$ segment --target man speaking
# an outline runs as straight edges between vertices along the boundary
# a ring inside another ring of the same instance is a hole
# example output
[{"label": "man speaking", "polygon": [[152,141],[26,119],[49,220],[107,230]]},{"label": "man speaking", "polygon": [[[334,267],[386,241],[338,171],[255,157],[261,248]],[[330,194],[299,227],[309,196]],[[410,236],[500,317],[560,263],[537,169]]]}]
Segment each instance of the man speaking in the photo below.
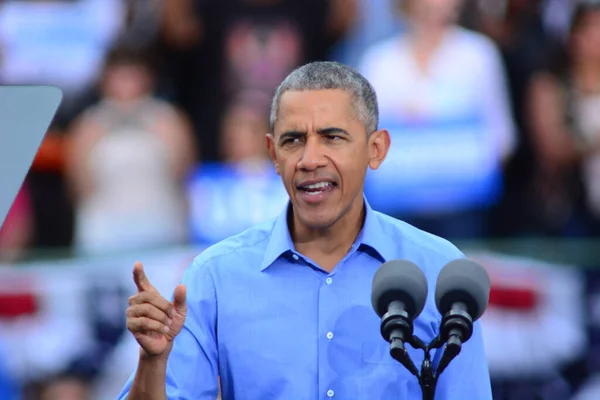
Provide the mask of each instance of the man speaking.
[{"label": "man speaking", "polygon": [[[126,324],[140,345],[139,365],[118,398],[133,400],[216,400],[220,383],[223,399],[278,400],[342,399],[355,400],[422,399],[418,379],[389,355],[390,345],[380,335],[380,320],[371,306],[371,286],[375,272],[386,260],[409,259],[422,268],[432,288],[443,265],[464,255],[450,243],[371,209],[362,192],[367,168],[378,169],[391,146],[388,131],[378,128],[378,106],[375,92],[366,79],[352,69],[337,63],[315,62],[296,69],[278,86],[271,108],[271,131],[266,142],[273,162],[291,200],[280,216],[207,248],[188,267],[171,300],[163,299],[145,276],[142,265],[137,262],[132,273],[139,292],[130,298]],[[480,324],[476,320],[472,338],[462,346],[462,351],[441,376],[436,388],[436,400],[487,400],[492,398]],[[414,334],[429,343],[438,333],[441,319],[430,288],[424,311],[414,322]],[[408,347],[412,360],[420,363],[424,353]]]}]

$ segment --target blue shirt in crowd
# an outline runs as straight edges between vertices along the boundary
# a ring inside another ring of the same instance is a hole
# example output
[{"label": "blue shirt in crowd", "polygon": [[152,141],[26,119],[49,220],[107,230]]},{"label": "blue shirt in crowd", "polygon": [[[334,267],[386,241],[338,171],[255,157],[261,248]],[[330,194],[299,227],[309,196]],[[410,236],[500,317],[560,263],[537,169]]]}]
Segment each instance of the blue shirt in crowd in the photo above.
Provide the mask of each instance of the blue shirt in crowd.
[{"label": "blue shirt in crowd", "polygon": [[[394,259],[407,259],[419,265],[426,274],[429,284],[429,293],[425,309],[415,321],[415,334],[428,343],[438,334],[441,318],[434,301],[435,282],[442,267],[451,260],[465,256],[447,241],[375,211],[367,203],[365,224],[356,241],[348,253],[330,273],[295,250],[287,225],[287,209],[276,219],[259,225],[215,245],[202,252],[185,272],[182,282],[187,286],[188,315],[184,327],[175,340],[167,366],[166,391],[169,399],[214,400],[218,392],[217,376],[220,376],[223,399],[267,400],[271,399],[294,400],[332,399],[355,400],[422,399],[422,393],[416,378],[389,355],[389,345],[380,334],[380,319],[372,308],[370,300],[373,275],[383,262]],[[492,400],[489,374],[483,346],[481,327],[477,320],[472,338],[464,344],[460,354],[441,375],[436,392],[436,400]],[[407,345],[413,360],[419,369],[424,353]],[[118,398],[125,399],[132,383],[133,374]],[[441,351],[432,357],[438,361]]]}]

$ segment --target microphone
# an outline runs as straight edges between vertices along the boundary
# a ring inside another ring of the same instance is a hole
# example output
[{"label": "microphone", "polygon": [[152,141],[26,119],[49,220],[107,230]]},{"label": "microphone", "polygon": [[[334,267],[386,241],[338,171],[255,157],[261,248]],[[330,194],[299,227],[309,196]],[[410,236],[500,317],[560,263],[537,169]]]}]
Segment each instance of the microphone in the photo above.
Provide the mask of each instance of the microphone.
[{"label": "microphone", "polygon": [[489,276],[485,269],[475,262],[468,259],[457,259],[445,265],[438,276],[435,294],[435,301],[439,312],[443,316],[439,336],[435,340],[439,343],[431,347],[438,347],[445,343],[444,351],[436,372],[438,376],[460,352],[462,344],[470,339],[473,332],[473,323],[481,317],[488,305],[491,284]]},{"label": "microphone", "polygon": [[419,372],[409,356],[404,345],[405,341],[412,344],[416,339],[413,335],[413,321],[423,310],[427,296],[428,288],[427,280],[422,270],[415,264],[406,260],[391,260],[381,265],[375,274],[372,284],[372,293],[371,297],[372,305],[377,315],[382,318],[381,327],[381,333],[384,339],[390,343],[390,355],[407,368],[410,372],[419,378]]}]

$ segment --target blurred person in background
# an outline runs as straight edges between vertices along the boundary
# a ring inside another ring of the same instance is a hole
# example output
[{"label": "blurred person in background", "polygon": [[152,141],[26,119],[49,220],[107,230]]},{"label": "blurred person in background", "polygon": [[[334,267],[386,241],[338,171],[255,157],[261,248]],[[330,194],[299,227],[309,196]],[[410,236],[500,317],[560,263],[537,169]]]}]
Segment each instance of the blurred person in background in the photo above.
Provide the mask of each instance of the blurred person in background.
[{"label": "blurred person in background", "polygon": [[204,161],[220,161],[220,140],[218,136],[226,109],[231,98],[247,91],[261,91],[269,97],[278,83],[294,68],[306,62],[325,59],[332,46],[342,38],[353,24],[356,16],[356,0],[165,0],[163,11],[161,40],[165,54],[164,59],[170,60],[163,73],[169,77],[172,98],[183,108],[192,119],[202,147],[199,151]]},{"label": "blurred person in background", "polygon": [[34,240],[34,223],[33,212],[27,184],[24,183],[16,196],[12,206],[9,211],[4,221],[0,226],[0,263],[3,262],[9,263],[17,261],[21,259],[32,244]]},{"label": "blurred person in background", "polygon": [[236,100],[230,105],[224,114],[221,126],[221,133],[219,137],[221,156],[224,162],[230,164],[241,164],[251,166],[259,166],[266,165],[271,168],[272,164],[268,153],[264,145],[264,134],[269,131],[268,110],[268,98],[260,93],[255,93]]},{"label": "blurred person in background", "polygon": [[331,58],[350,66],[356,67],[367,48],[374,44],[397,34],[403,30],[402,20],[397,18],[396,7],[396,0],[357,0],[357,18],[350,30],[345,36],[334,48],[331,54]]},{"label": "blurred person in background", "polygon": [[279,176],[274,171],[272,162],[265,145],[265,132],[269,132],[269,114],[270,98],[260,91],[244,93],[231,99],[221,121],[220,142],[220,162],[205,162],[200,164],[190,180],[189,193],[191,209],[190,217],[193,241],[201,245],[209,245],[230,235],[238,233],[255,224],[277,215],[277,211],[287,203],[288,195],[281,185]]},{"label": "blurred person in background", "polygon": [[575,11],[564,58],[553,67],[537,74],[531,83],[528,104],[529,120],[536,159],[536,172],[534,184],[531,189],[535,206],[531,210],[547,233],[563,235],[596,235],[600,233],[598,228],[600,217],[600,1],[581,1]]},{"label": "blurred person in background", "polygon": [[135,49],[148,51],[153,50],[156,45],[160,30],[160,23],[162,10],[165,0],[124,0],[124,6],[125,10],[124,25],[117,39],[120,45]]},{"label": "blurred person in background", "polygon": [[65,154],[67,123],[64,116],[56,116],[50,125],[28,172],[26,180],[31,205],[35,236],[31,247],[36,251],[36,255],[40,255],[39,250],[59,251],[67,248],[72,244],[73,234],[73,209],[71,201],[68,195],[64,174],[65,170]]},{"label": "blurred person in background", "polygon": [[529,203],[533,166],[533,151],[528,128],[526,107],[527,89],[534,75],[546,66],[548,59],[562,48],[562,43],[544,21],[542,10],[546,9],[549,2],[545,0],[483,0],[474,5],[472,27],[485,34],[492,39],[499,48],[507,74],[511,108],[517,129],[518,143],[514,156],[506,166],[504,179],[505,187],[505,196],[494,212],[494,234],[498,236],[509,236],[535,233],[536,229],[532,223],[530,206],[536,206]]},{"label": "blurred person in background", "polygon": [[186,177],[196,160],[193,135],[187,121],[175,107],[153,96],[153,73],[143,56],[127,49],[117,48],[108,56],[101,84],[101,100],[82,114],[73,125],[67,159],[67,174],[76,205],[75,248],[86,253],[140,249],[186,243],[187,238],[187,217],[184,186]]},{"label": "blurred person in background", "polygon": [[502,61],[495,45],[485,36],[458,26],[456,22],[462,6],[462,0],[398,0],[397,4],[406,22],[407,32],[373,46],[365,54],[359,68],[373,84],[378,94],[382,124],[391,127],[392,142],[388,163],[367,178],[367,191],[375,208],[392,214],[434,234],[452,238],[477,238],[489,235],[489,210],[502,196],[502,167],[513,153],[516,143],[516,135],[511,113]]},{"label": "blurred person in background", "polygon": [[125,23],[126,1],[119,0],[0,0],[0,84],[20,85],[45,84],[59,87],[63,93],[63,99],[53,122],[43,141],[27,178],[35,233],[31,246],[37,249],[66,248],[71,245],[73,237],[73,211],[65,189],[62,161],[65,128],[77,114],[94,101],[94,87],[101,72],[105,55],[118,40]]},{"label": "blurred person in background", "polygon": [[125,11],[125,2],[121,0],[9,0],[0,2],[0,45],[2,56],[0,60],[0,83],[5,84],[48,84],[60,87],[64,95],[59,113],[71,116],[80,110],[81,99],[87,97],[87,91],[93,87],[100,72],[105,54],[113,45],[119,33],[123,27]]},{"label": "blurred person in background", "polygon": [[39,389],[32,393],[35,400],[92,400],[90,385],[88,381],[79,377],[66,374],[67,375],[60,375],[52,378],[40,385]]},{"label": "blurred person in background", "polygon": [[552,37],[564,44],[568,39],[571,24],[577,5],[581,0],[540,0],[541,4],[539,10],[545,27]]}]

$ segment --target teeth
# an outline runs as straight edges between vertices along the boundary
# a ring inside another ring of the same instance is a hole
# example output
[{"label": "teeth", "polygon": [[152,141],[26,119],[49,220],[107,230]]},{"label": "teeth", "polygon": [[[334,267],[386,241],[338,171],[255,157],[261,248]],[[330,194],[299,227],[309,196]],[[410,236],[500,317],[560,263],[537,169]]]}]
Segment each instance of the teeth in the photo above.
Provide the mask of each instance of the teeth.
[{"label": "teeth", "polygon": [[331,185],[331,183],[329,182],[322,182],[314,184],[305,186],[306,189],[314,190],[327,187]]}]

